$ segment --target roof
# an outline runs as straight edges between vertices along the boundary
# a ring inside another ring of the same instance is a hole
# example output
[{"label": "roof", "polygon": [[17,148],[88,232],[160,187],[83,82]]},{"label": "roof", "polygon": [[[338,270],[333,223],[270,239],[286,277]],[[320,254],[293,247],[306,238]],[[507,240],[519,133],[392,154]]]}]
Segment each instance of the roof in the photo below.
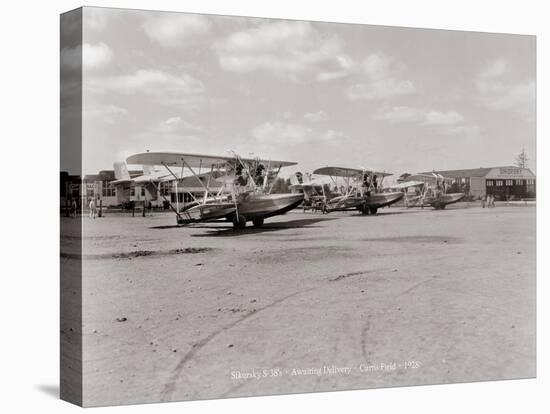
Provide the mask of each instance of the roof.
[{"label": "roof", "polygon": [[[496,168],[519,168],[516,166],[497,166],[495,167],[490,167],[486,168],[482,167],[473,169],[447,170],[436,170],[435,172],[449,178],[475,177],[484,177],[492,170]],[[418,174],[430,174],[434,171],[427,172],[422,172]]]}]

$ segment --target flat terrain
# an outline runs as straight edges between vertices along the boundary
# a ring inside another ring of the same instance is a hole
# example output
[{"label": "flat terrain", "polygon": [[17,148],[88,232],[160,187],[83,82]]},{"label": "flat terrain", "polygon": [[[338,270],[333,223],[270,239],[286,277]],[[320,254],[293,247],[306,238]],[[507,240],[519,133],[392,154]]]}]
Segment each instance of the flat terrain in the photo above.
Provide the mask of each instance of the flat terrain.
[{"label": "flat terrain", "polygon": [[[173,214],[159,213],[144,218],[113,214],[84,223],[83,305],[84,363],[84,405],[99,405],[396,386],[533,377],[535,373],[535,207],[499,207],[488,209],[457,204],[443,211],[393,208],[383,210],[376,216],[363,216],[353,213],[312,214],[298,210],[267,220],[264,228],[235,232],[230,223],[215,223],[177,229]],[[66,259],[71,261],[70,237],[61,240]],[[72,334],[66,325],[61,335]]]}]

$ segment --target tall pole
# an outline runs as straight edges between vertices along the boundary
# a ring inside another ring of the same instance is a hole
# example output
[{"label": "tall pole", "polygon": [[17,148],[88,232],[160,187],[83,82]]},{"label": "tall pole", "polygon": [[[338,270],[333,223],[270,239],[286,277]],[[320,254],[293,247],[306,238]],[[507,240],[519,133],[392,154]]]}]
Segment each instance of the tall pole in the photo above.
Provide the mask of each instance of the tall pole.
[{"label": "tall pole", "polygon": [[179,198],[178,185],[178,181],[177,178],[175,182],[176,196],[176,209],[179,214]]}]

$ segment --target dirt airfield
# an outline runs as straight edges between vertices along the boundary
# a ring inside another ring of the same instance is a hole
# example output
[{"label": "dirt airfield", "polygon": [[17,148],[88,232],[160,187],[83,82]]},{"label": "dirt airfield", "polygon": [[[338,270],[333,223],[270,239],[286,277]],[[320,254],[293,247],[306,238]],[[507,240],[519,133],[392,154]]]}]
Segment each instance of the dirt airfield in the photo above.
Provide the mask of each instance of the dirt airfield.
[{"label": "dirt airfield", "polygon": [[[303,213],[300,209],[266,220],[265,227],[234,231],[230,223],[213,223],[176,228],[173,213],[157,213],[143,218],[111,213],[94,220],[86,217],[83,228],[83,297],[84,404],[88,406],[383,387],[534,377],[535,373],[535,207],[497,207],[490,210],[461,202],[442,211],[398,208],[382,209],[377,216],[362,216],[353,212],[323,214]],[[62,335],[72,334],[63,327]]]}]

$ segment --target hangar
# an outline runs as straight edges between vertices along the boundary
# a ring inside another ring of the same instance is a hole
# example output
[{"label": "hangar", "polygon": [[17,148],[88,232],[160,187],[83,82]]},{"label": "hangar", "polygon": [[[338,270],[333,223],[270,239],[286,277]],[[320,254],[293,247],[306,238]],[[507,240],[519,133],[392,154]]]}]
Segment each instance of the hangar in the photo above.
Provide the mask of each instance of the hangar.
[{"label": "hangar", "polygon": [[[531,199],[536,198],[536,175],[528,168],[522,168],[515,166],[503,166],[497,167],[455,170],[446,170],[434,171],[453,180],[449,191],[454,192],[463,192],[469,195],[474,199],[478,199],[488,194],[494,195],[496,200],[512,200]],[[429,174],[432,172],[427,172],[423,174]]]}]

